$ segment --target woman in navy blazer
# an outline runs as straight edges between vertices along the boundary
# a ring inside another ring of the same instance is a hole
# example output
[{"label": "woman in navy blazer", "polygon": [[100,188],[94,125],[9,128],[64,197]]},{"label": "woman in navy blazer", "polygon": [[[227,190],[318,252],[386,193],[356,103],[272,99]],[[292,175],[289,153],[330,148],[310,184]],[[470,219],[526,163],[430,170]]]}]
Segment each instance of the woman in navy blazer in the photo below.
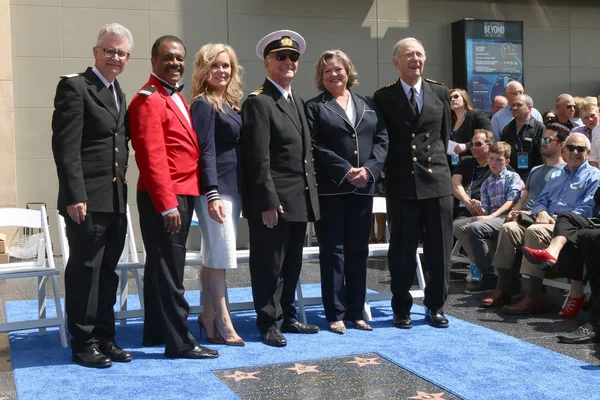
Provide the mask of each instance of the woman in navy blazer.
[{"label": "woman in navy blazer", "polygon": [[243,346],[244,342],[234,330],[226,303],[226,269],[237,268],[236,253],[236,240],[237,226],[241,211],[241,170],[240,141],[241,119],[238,113],[242,95],[240,74],[236,54],[230,46],[221,44],[207,44],[200,49],[195,57],[191,96],[192,100],[191,112],[193,124],[201,150],[200,161],[200,195],[195,201],[195,208],[202,236],[201,246],[203,263],[200,273],[203,301],[203,311],[198,319],[201,329],[205,329],[209,342]]},{"label": "woman in navy blazer", "polygon": [[358,83],[356,70],[348,56],[340,50],[330,50],[324,52],[316,63],[316,86],[322,93],[306,103],[306,113],[313,141],[316,173],[321,211],[321,219],[315,224],[319,243],[322,297],[326,316],[332,332],[345,334],[344,320],[352,321],[355,328],[365,330],[373,329],[363,320],[362,312],[366,293],[366,267],[375,183],[381,174],[388,144],[387,132],[373,100],[353,93],[348,89]]}]

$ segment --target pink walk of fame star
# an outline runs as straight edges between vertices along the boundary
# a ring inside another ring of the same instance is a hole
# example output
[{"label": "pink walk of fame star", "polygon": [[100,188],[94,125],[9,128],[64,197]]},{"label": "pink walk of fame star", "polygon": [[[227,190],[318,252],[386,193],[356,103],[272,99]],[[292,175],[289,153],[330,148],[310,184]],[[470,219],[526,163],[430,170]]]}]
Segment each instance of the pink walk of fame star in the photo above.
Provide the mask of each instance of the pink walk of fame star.
[{"label": "pink walk of fame star", "polygon": [[296,371],[298,375],[300,375],[304,373],[314,372],[318,373],[321,372],[317,370],[318,366],[307,366],[300,364],[295,363],[293,368],[284,368],[287,370],[292,370]]},{"label": "pink walk of fame star", "polygon": [[409,397],[408,398],[408,399],[421,400],[444,400],[444,398],[442,397],[445,393],[444,392],[440,393],[435,393],[431,394],[425,392],[417,391],[417,396]]},{"label": "pink walk of fame star", "polygon": [[246,373],[241,371],[235,371],[233,375],[222,376],[225,378],[233,378],[237,382],[241,380],[248,379],[261,379],[255,376],[253,376],[259,373],[259,371]]},{"label": "pink walk of fame star", "polygon": [[368,365],[376,365],[381,363],[374,361],[378,359],[378,357],[372,358],[368,358],[354,357],[355,359],[354,361],[350,361],[345,363],[353,363],[357,364],[358,367],[362,367]]}]

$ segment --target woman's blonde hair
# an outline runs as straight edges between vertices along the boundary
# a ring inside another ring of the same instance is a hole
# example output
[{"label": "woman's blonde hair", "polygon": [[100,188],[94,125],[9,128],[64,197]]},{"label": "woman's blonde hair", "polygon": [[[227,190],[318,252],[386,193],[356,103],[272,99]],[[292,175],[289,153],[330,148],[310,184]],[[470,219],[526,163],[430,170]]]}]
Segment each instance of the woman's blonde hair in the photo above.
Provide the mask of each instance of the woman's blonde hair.
[{"label": "woman's blonde hair", "polygon": [[[223,112],[222,99],[236,112],[240,110],[240,102],[243,95],[241,82],[242,68],[238,63],[236,54],[232,47],[228,45],[219,43],[215,44],[212,43],[202,46],[196,54],[194,61],[194,70],[192,78],[191,100],[192,102],[199,97],[204,97],[212,104],[213,108]],[[229,56],[231,71],[230,80],[225,91],[223,98],[219,97],[207,83],[210,77],[210,70],[217,57],[224,52]]]},{"label": "woman's blonde hair", "polygon": [[316,70],[315,78],[317,89],[320,91],[326,91],[323,81],[323,72],[325,68],[325,63],[336,56],[339,59],[343,65],[348,77],[348,81],[346,87],[347,88],[358,85],[358,74],[356,69],[350,59],[348,55],[339,49],[333,50],[325,50],[315,64]]}]

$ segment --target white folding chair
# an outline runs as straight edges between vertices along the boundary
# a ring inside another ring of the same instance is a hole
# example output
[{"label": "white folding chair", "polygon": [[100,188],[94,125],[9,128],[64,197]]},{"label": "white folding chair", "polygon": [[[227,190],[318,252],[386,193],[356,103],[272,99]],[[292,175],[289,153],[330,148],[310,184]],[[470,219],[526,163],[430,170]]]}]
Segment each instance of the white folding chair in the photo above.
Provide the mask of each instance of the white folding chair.
[{"label": "white folding chair", "polygon": [[[42,206],[39,210],[32,210],[16,208],[0,208],[0,227],[11,227],[41,229],[44,239],[39,241],[37,261],[27,262],[17,262],[0,265],[0,280],[36,277],[38,278],[38,319],[34,320],[10,322],[0,324],[0,332],[39,328],[40,334],[44,334],[47,326],[58,326],[62,348],[67,346],[66,327],[61,304],[58,283],[59,270],[55,267],[48,225],[46,207]],[[46,318],[46,277],[51,277],[56,311],[56,318]]]},{"label": "white folding chair", "polygon": [[[144,268],[144,263],[140,261],[138,256],[130,213],[129,205],[128,204],[126,209],[127,227],[127,231],[124,249],[116,268],[120,272],[119,299],[120,297],[119,311],[115,313],[115,318],[121,320],[120,325],[125,326],[127,318],[131,318],[142,317],[144,305],[143,298],[143,283],[140,270]],[[128,310],[128,273],[130,269],[134,271],[140,306],[140,309],[134,310]],[[69,256],[69,247],[66,235],[66,226],[63,217],[57,212],[58,228],[62,254],[63,266],[65,269]]]}]

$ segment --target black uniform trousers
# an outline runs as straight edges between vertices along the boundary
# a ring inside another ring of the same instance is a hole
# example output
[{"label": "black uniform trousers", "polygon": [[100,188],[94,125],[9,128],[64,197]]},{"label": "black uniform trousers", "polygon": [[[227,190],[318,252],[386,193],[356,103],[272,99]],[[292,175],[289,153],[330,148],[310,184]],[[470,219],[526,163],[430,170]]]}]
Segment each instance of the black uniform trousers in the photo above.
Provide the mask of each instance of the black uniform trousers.
[{"label": "black uniform trousers", "polygon": [[567,242],[561,251],[557,260],[558,270],[560,276],[575,280],[582,280],[584,264],[583,254],[579,246],[578,233],[581,229],[585,229],[590,227],[590,223],[586,217],[570,212],[558,214],[558,217],[553,232],[554,236],[566,236]]},{"label": "black uniform trousers", "polygon": [[114,342],[115,330],[115,321],[113,308],[116,302],[116,295],[119,279],[115,269],[124,247],[127,228],[126,214],[116,213],[88,212],[84,221],[80,225],[73,221],[69,215],[65,216],[66,231],[70,253],[65,272],[65,306],[67,317],[67,327],[72,336],[71,347],[74,353],[109,342]]},{"label": "black uniform trousers", "polygon": [[373,197],[364,195],[347,194],[339,195],[319,196],[321,219],[316,222],[316,230],[319,242],[319,255],[321,278],[321,290],[326,319],[330,322],[342,320],[354,321],[363,319],[363,311],[366,293],[366,267],[369,250],[368,245],[373,202]]},{"label": "black uniform trousers", "polygon": [[189,305],[184,296],[185,289],[183,285],[186,250],[186,244],[193,211],[193,196],[185,196],[177,195],[178,208],[182,221],[180,232],[172,234],[166,231],[162,215],[156,210],[147,191],[137,191],[137,198],[141,231],[146,252],[146,258],[144,272],[144,312],[143,345],[166,345],[165,350],[169,352],[181,352],[189,350],[196,346],[197,342],[189,332],[187,321],[189,314]]},{"label": "black uniform trousers", "polygon": [[593,302],[590,317],[591,323],[594,327],[596,334],[600,334],[600,257],[598,257],[598,250],[600,247],[600,229],[583,229],[578,232],[578,240],[580,248],[582,252],[586,267],[587,275],[591,289]]},{"label": "black uniform trousers", "polygon": [[418,247],[421,231],[423,231],[423,246],[424,264],[429,278],[426,284],[424,305],[434,311],[442,308],[447,298],[450,264],[450,259],[453,242],[452,222],[453,202],[453,196],[442,197],[419,200],[399,200],[392,203],[388,201],[388,210],[391,226],[391,234],[388,255],[388,265],[391,277],[392,305],[394,313],[403,316],[408,316],[413,303],[413,299],[409,292],[413,282],[416,271],[416,252]]},{"label": "black uniform trousers", "polygon": [[249,265],[254,305],[257,316],[257,326],[260,332],[264,333],[275,328],[280,330],[284,321],[296,321],[296,309],[294,304],[296,287],[302,266],[302,254],[307,222],[291,222],[285,221],[280,218],[277,225],[270,229],[263,224],[262,219],[248,219],[250,239],[250,252]]}]

